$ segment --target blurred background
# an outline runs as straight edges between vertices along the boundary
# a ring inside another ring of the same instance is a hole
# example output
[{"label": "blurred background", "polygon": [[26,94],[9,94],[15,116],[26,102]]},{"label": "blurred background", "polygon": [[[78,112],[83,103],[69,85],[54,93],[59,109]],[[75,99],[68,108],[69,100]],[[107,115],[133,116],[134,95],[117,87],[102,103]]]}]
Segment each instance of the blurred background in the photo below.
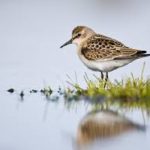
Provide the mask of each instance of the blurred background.
[{"label": "blurred background", "polygon": [[[68,74],[74,79],[74,72],[76,72],[78,78],[82,85],[83,76],[86,71],[90,75],[95,74],[99,75],[99,73],[95,73],[87,69],[78,58],[75,45],[71,45],[62,49],[59,48],[65,41],[69,39],[73,28],[78,25],[85,25],[93,28],[96,32],[110,36],[119,40],[131,47],[146,50],[150,53],[150,44],[149,40],[150,30],[150,2],[147,0],[102,0],[75,0],[77,1],[69,0],[58,1],[46,0],[0,0],[0,53],[1,51],[0,60],[0,77],[1,81],[0,88],[6,88],[12,86],[18,87],[43,86],[43,82],[53,87],[65,84],[66,74]],[[129,76],[131,72],[137,76],[141,73],[141,69],[143,65],[143,62],[146,62],[145,77],[148,77],[150,73],[149,65],[150,61],[148,57],[144,59],[138,60],[126,66],[115,71],[110,74],[110,79],[120,79]]]},{"label": "blurred background", "polygon": [[[41,101],[41,97],[37,94],[30,97],[26,94],[26,101],[21,102],[16,95],[11,96],[2,91],[12,87],[16,89],[21,90],[36,88],[37,89],[49,84],[53,89],[66,84],[67,74],[75,80],[75,72],[76,72],[79,82],[84,85],[83,76],[85,72],[92,77],[93,74],[99,75],[99,73],[95,73],[87,69],[78,58],[75,45],[68,46],[63,49],[58,48],[67,40],[70,39],[72,30],[76,25],[85,25],[91,27],[97,32],[117,39],[131,47],[146,50],[150,53],[150,0],[62,0],[0,0],[0,121],[0,150],[21,150],[31,149],[42,150],[40,149],[49,150],[47,149],[59,150],[63,148],[66,150],[72,149],[72,139],[74,138],[78,124],[84,115],[88,112],[88,108],[85,108],[83,104],[75,111],[67,111],[63,105],[59,105],[56,110],[56,105],[47,106],[47,101]],[[114,146],[110,142],[100,145],[105,149],[134,149],[141,150],[142,148],[146,150],[150,147],[149,142],[150,134],[142,134],[142,138],[135,135],[128,137],[124,137],[125,143],[120,139],[121,143],[119,147],[116,140]],[[150,57],[147,58],[135,61],[131,64],[110,73],[110,80],[125,78],[129,76],[131,72],[136,76],[140,75],[144,61],[146,62],[145,75],[146,79],[150,74]],[[137,121],[141,120],[141,115],[135,113],[132,117]],[[47,114],[47,120],[43,121],[44,114]],[[129,146],[129,141],[131,141]]]}]

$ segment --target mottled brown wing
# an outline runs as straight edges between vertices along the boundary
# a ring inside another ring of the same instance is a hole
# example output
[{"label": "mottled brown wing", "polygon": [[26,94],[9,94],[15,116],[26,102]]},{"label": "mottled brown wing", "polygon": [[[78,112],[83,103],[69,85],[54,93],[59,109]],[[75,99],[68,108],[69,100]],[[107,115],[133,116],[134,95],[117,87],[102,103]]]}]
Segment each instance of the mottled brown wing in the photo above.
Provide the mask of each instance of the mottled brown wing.
[{"label": "mottled brown wing", "polygon": [[81,51],[81,52],[84,56],[86,58],[89,60],[99,60],[97,61],[105,60],[122,59],[132,58],[130,57],[134,55],[135,55],[141,52],[141,53],[146,51],[140,51],[126,47],[124,44],[114,39],[101,35],[95,35],[91,37],[83,47]]}]

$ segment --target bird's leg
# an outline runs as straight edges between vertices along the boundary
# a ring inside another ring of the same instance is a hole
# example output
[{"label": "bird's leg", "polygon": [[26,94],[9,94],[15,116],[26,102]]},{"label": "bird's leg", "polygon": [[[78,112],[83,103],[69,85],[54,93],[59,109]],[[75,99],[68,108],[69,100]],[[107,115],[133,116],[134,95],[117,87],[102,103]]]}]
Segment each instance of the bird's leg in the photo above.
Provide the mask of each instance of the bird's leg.
[{"label": "bird's leg", "polygon": [[102,71],[101,72],[101,80],[105,79],[104,78],[104,75]]},{"label": "bird's leg", "polygon": [[108,72],[106,72],[105,83],[104,82],[104,87],[105,89],[108,79]]}]

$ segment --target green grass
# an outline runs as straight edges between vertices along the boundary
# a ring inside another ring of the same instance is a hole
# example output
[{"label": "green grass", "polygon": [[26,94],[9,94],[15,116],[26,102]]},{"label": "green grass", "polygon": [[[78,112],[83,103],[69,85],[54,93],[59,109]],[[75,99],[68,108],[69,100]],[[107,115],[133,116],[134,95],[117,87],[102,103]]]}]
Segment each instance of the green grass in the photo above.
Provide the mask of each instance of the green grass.
[{"label": "green grass", "polygon": [[69,101],[76,100],[80,100],[82,99],[90,101],[92,103],[99,104],[107,107],[114,106],[124,107],[131,108],[140,108],[149,110],[150,108],[150,79],[144,79],[143,76],[144,69],[145,65],[144,64],[140,77],[136,78],[135,78],[133,74],[129,77],[120,81],[114,80],[116,81],[108,81],[105,89],[104,87],[105,81],[103,81],[96,77],[94,81],[90,80],[86,74],[84,77],[86,84],[86,88],[82,88],[78,83],[74,83],[70,82],[68,83],[72,86],[70,88],[66,88],[64,94],[65,99]]}]

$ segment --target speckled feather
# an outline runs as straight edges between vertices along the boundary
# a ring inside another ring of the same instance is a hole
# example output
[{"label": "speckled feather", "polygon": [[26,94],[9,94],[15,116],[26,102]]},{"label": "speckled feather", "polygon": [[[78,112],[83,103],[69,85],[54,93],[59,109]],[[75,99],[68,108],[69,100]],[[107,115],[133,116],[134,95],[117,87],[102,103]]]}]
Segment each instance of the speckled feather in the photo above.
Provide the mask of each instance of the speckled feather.
[{"label": "speckled feather", "polygon": [[142,51],[134,49],[132,49],[126,46],[122,43],[116,40],[103,35],[96,34],[91,37],[84,43],[82,48],[81,50],[82,56],[83,54],[85,58],[89,60],[96,60],[100,61],[107,60],[122,59],[126,59],[142,57],[145,55],[146,51]]}]

